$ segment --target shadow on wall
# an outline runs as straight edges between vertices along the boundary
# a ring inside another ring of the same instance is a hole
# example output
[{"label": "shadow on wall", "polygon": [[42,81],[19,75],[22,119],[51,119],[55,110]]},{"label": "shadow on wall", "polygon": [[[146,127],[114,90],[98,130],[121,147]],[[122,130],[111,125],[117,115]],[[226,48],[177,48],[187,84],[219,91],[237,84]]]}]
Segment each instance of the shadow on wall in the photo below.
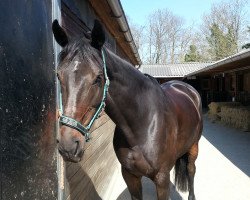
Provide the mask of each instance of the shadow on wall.
[{"label": "shadow on wall", "polygon": [[[143,177],[142,180],[143,194],[143,198],[144,200],[148,200],[157,199],[157,196],[155,186],[153,182],[147,178],[145,177]],[[182,200],[182,198],[176,189],[173,183],[171,181],[170,186],[170,196],[171,200]],[[127,188],[119,195],[119,197],[115,200],[129,200],[131,199],[130,194]]]},{"label": "shadow on wall", "polygon": [[66,187],[66,189],[65,193],[66,197],[65,199],[70,200],[74,200],[78,199],[85,200],[102,200],[102,199],[97,192],[95,187],[92,181],[88,175],[80,165],[79,163],[71,163],[67,165],[74,165],[74,169],[75,168],[79,169],[74,175],[70,177],[70,175],[66,170],[66,176],[68,187]]}]

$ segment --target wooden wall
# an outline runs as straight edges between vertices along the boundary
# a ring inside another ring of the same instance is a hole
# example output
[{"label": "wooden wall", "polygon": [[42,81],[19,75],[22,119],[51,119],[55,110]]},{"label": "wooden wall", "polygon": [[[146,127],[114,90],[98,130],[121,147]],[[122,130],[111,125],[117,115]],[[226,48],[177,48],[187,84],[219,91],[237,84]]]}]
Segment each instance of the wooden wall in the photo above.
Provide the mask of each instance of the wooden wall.
[{"label": "wooden wall", "polygon": [[[65,172],[63,200],[96,200],[100,199],[105,200],[110,200],[110,196],[118,173],[120,173],[120,166],[113,149],[113,134],[115,125],[106,114],[103,114],[95,123],[91,131],[92,140],[88,143],[86,143],[85,151],[83,159],[80,163],[64,163]],[[91,6],[88,3],[88,1],[77,1],[62,0],[62,21],[63,27],[71,37],[74,37],[88,31],[92,28],[93,22],[95,18],[95,13]],[[110,34],[107,33],[108,40],[106,45],[115,52],[117,47],[113,41]]]},{"label": "wooden wall", "polygon": [[250,69],[248,72],[247,70],[244,74],[244,89],[243,87],[244,91],[250,92]]},{"label": "wooden wall", "polygon": [[66,163],[66,184],[65,199],[70,200],[80,199],[83,200],[92,200],[105,199],[109,200],[116,177],[117,171],[119,171],[119,164],[114,152],[112,140],[113,140],[113,134],[115,126],[113,122],[112,122],[107,115],[103,115],[101,118],[96,121],[92,130],[92,139],[86,146],[86,150],[84,154],[83,159],[80,163]]}]

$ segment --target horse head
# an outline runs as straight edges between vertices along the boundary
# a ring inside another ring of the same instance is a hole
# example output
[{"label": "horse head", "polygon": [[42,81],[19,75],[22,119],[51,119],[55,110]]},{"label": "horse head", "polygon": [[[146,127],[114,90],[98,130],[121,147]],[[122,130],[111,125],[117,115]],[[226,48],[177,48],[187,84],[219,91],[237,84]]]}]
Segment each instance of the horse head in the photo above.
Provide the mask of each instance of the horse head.
[{"label": "horse head", "polygon": [[105,81],[105,76],[103,68],[102,52],[100,52],[105,41],[105,35],[101,24],[96,20],[92,31],[90,40],[84,38],[70,39],[60,25],[56,19],[52,24],[52,28],[55,39],[62,48],[62,50],[59,55],[59,63],[57,69],[57,75],[60,83],[62,98],[61,96],[62,104],[63,120],[69,120],[68,124],[61,124],[59,137],[58,140],[58,148],[60,153],[66,161],[79,162],[84,154],[84,148],[87,136],[82,132],[76,129],[73,125],[78,123],[85,127],[87,126],[96,114],[103,100]]}]

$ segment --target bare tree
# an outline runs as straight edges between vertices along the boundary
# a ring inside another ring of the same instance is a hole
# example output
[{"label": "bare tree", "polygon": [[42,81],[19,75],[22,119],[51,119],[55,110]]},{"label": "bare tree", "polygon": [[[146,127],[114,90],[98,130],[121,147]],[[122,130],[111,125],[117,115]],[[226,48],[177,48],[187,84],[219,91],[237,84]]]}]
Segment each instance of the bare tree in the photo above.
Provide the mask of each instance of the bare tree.
[{"label": "bare tree", "polygon": [[147,24],[143,26],[137,25],[133,23],[129,19],[131,30],[141,58],[143,63],[152,64],[164,64],[169,63],[184,62],[186,53],[189,53],[190,46],[193,45],[197,47],[197,52],[200,54],[199,61],[206,61],[217,60],[237,52],[241,49],[242,45],[246,44],[248,41],[246,13],[245,7],[248,0],[228,0],[220,3],[213,4],[209,13],[203,16],[203,24],[199,27],[193,24],[188,27],[186,27],[183,19],[179,16],[175,15],[167,9],[159,9],[154,11],[148,18]]},{"label": "bare tree", "polygon": [[145,55],[144,51],[145,51],[144,45],[145,47],[145,33],[144,35],[145,26],[137,25],[133,23],[130,23],[130,29],[136,46],[138,50],[138,52],[142,61],[144,60]]},{"label": "bare tree", "polygon": [[[247,43],[243,45],[242,48],[243,49],[249,49],[250,47],[250,43]],[[250,26],[248,26],[248,33],[250,36]]]},{"label": "bare tree", "polygon": [[192,23],[192,25],[188,27],[183,29],[180,35],[179,42],[178,52],[177,61],[179,62],[183,62],[185,59],[185,55],[189,49],[190,45],[191,45],[196,42],[195,36],[196,36],[193,29],[194,25]]},{"label": "bare tree", "polygon": [[223,2],[217,3],[212,5],[211,10],[209,14],[204,15],[203,22],[203,32],[207,39],[208,43],[210,47],[210,52],[211,56],[215,59],[220,59],[235,53],[239,51],[241,45],[242,29],[245,23],[245,15],[244,8],[246,4],[246,0],[231,0],[233,1]]},{"label": "bare tree", "polygon": [[166,10],[158,10],[153,13],[149,16],[149,31],[148,29],[149,34],[148,37],[149,41],[148,46],[149,44],[149,51],[150,53],[149,58],[149,62],[152,63],[165,63],[166,53],[164,50],[164,48],[169,40],[168,30],[170,26],[169,19],[171,18],[171,14],[168,10],[164,9]]},{"label": "bare tree", "polygon": [[160,9],[162,10],[157,10],[152,13],[149,17],[146,36],[147,40],[146,44],[148,52],[146,62],[152,64],[157,63],[162,64],[178,62],[184,61],[184,57],[187,50],[190,44],[191,38],[191,28],[184,28],[184,20],[180,17],[175,15],[167,9]]}]

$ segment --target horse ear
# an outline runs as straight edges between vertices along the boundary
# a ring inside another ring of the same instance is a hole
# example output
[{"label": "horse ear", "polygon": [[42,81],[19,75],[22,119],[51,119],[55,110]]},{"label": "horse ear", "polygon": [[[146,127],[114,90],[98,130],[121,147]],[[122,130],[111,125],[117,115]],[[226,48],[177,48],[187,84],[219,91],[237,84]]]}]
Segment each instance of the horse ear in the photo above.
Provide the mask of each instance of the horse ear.
[{"label": "horse ear", "polygon": [[55,39],[60,46],[65,47],[68,43],[68,38],[65,32],[61,26],[59,24],[57,20],[54,20],[52,24],[52,29]]},{"label": "horse ear", "polygon": [[91,37],[92,39],[91,44],[93,47],[99,50],[100,50],[105,42],[105,33],[103,27],[100,22],[101,21],[95,20],[93,30],[92,28]]}]

